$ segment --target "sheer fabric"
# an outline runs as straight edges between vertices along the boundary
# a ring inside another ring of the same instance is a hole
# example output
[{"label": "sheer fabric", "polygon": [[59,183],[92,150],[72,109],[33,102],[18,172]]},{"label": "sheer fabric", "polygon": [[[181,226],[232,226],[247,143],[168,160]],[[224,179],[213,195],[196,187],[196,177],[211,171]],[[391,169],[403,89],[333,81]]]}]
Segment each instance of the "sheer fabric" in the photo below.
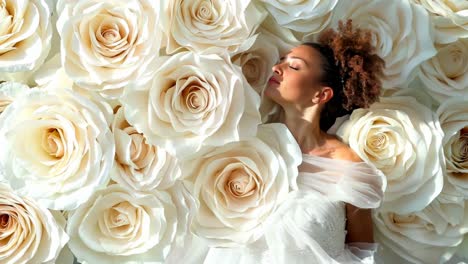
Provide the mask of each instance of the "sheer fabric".
[{"label": "sheer fabric", "polygon": [[345,202],[360,208],[375,208],[379,206],[382,199],[385,187],[385,178],[381,172],[374,167],[364,162],[353,162],[303,154],[303,164],[299,167],[298,190],[291,192],[287,198],[264,225],[265,236],[252,245],[240,248],[210,248],[203,263],[209,264],[230,263],[242,264],[261,263],[375,263],[374,255],[377,249],[377,245],[373,243],[363,243],[345,244],[346,230],[346,221]]}]

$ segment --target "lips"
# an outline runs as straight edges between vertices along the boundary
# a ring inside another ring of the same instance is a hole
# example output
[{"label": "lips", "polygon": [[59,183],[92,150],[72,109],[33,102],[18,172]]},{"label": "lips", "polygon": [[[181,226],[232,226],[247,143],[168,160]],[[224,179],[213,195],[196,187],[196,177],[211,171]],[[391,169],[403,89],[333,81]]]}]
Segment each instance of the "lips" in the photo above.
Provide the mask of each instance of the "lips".
[{"label": "lips", "polygon": [[275,77],[271,77],[269,80],[269,83],[274,83],[279,84],[280,83]]}]

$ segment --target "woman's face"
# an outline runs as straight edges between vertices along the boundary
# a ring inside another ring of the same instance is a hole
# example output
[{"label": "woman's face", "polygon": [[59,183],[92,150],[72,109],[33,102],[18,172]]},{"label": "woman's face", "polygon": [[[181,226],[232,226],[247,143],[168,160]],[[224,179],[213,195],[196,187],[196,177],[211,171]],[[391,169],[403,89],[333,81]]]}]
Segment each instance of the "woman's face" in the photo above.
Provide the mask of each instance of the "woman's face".
[{"label": "woman's face", "polygon": [[311,46],[301,45],[294,48],[275,65],[272,67],[273,75],[270,79],[264,93],[268,97],[277,103],[283,106],[290,104],[306,106],[314,104],[314,98],[319,93],[322,87],[319,82],[321,73],[321,60],[320,53]]}]

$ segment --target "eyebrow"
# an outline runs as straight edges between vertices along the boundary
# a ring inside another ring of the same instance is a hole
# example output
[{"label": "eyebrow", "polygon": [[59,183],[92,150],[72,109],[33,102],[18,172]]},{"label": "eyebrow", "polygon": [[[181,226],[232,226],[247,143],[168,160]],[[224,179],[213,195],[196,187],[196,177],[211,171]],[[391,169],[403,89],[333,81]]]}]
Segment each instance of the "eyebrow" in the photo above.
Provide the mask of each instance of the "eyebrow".
[{"label": "eyebrow", "polygon": [[306,66],[309,66],[307,62],[302,58],[295,56],[291,56],[285,55],[287,56],[283,56],[282,59],[288,58],[297,59],[298,59],[304,62]]}]

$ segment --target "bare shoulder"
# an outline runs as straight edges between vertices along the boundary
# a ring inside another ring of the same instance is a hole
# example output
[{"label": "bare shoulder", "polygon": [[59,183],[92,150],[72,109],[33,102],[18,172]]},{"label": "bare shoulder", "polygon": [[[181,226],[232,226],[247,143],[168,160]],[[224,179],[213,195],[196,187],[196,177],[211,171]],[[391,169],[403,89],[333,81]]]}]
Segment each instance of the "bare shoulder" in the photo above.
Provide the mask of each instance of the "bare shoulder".
[{"label": "bare shoulder", "polygon": [[362,162],[362,160],[356,152],[346,144],[339,140],[339,139],[336,138],[331,140],[333,142],[331,142],[334,146],[334,150],[332,154],[332,158],[336,159],[352,161],[353,162]]}]

